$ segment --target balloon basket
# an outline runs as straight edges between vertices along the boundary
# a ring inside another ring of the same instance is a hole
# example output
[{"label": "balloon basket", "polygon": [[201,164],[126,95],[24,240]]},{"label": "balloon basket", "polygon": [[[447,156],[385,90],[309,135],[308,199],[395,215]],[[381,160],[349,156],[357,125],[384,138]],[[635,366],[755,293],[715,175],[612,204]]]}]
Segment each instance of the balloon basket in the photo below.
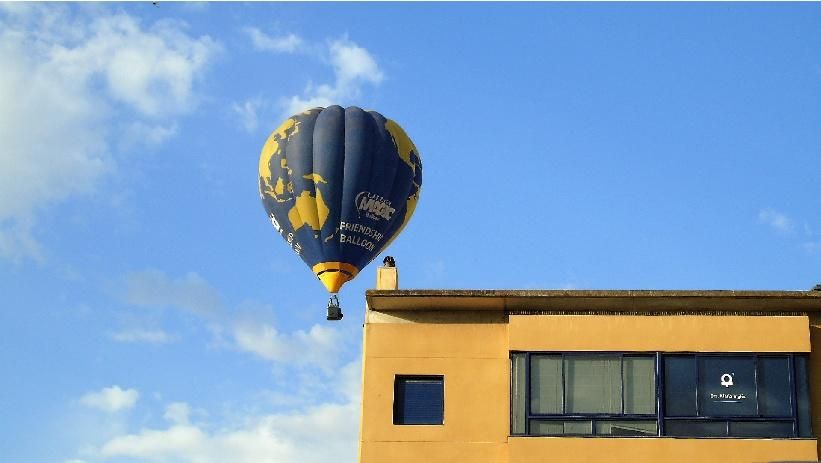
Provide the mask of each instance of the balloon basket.
[{"label": "balloon basket", "polygon": [[329,299],[327,307],[327,314],[326,319],[330,321],[338,321],[343,318],[343,314],[340,306],[338,298],[336,294],[332,294]]}]

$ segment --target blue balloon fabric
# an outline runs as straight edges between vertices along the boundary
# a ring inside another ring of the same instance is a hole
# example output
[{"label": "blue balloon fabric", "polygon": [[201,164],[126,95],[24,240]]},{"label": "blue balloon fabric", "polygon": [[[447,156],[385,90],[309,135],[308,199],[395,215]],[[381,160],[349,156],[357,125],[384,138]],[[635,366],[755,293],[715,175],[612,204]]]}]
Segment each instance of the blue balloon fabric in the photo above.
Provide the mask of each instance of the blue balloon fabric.
[{"label": "blue balloon fabric", "polygon": [[331,293],[335,293],[390,244],[408,223],[418,202],[422,181],[422,167],[419,154],[414,144],[398,124],[374,111],[365,111],[357,107],[330,106],[326,108],[315,108],[289,118],[269,136],[261,152],[259,167],[259,190],[263,205],[275,229],[312,270]]}]

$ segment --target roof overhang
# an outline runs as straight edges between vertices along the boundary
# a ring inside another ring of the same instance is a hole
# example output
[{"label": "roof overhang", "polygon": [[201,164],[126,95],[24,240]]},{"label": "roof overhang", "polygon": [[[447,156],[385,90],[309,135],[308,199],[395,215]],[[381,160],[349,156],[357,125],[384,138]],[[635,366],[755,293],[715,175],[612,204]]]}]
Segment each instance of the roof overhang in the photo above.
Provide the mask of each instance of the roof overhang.
[{"label": "roof overhang", "polygon": [[367,290],[366,301],[369,309],[380,312],[403,311],[481,310],[514,312],[519,311],[539,311],[552,312],[575,311],[628,312],[701,312],[705,311],[726,312],[791,312],[821,312],[821,291],[746,291],[724,290]]}]

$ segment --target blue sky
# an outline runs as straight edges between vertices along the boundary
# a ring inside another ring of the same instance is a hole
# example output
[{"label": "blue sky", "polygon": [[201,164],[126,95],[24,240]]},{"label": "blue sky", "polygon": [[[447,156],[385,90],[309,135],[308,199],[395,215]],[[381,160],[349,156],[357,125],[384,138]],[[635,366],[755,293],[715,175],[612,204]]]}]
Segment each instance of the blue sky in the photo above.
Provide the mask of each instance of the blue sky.
[{"label": "blue sky", "polygon": [[264,4],[140,4],[1,4],[0,9],[0,296],[0,460],[18,462],[314,462],[355,460],[358,428],[361,333],[365,289],[373,287],[375,268],[367,268],[340,293],[346,317],[339,324],[324,321],[325,290],[273,231],[257,194],[257,157],[267,134],[292,112],[312,105],[355,105],[377,110],[400,123],[415,141],[425,166],[421,199],[413,220],[388,252],[397,259],[402,288],[806,289],[821,281],[821,12],[819,4]]}]

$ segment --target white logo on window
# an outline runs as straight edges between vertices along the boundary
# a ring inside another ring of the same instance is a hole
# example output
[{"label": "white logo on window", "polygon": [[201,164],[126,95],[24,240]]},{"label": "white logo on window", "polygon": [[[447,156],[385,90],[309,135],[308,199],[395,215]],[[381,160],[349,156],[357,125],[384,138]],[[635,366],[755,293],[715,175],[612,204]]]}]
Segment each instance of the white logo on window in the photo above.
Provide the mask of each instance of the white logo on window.
[{"label": "white logo on window", "polygon": [[720,384],[725,387],[729,387],[733,385],[733,378],[731,374],[730,373],[726,373],[721,376],[721,380]]}]

